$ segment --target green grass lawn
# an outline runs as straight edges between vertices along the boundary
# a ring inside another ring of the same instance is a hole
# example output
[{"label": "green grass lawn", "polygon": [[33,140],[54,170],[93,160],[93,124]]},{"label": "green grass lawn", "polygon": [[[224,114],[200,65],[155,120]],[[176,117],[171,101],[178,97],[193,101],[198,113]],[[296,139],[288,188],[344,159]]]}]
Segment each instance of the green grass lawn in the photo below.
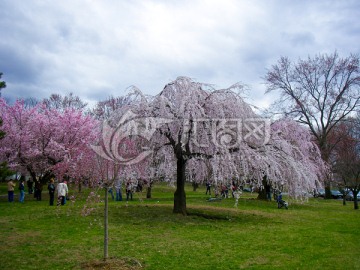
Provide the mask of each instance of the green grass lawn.
[{"label": "green grass lawn", "polygon": [[[132,202],[109,202],[109,256],[121,259],[140,262],[142,269],[360,269],[360,212],[353,210],[353,204],[343,206],[341,201],[335,200],[311,199],[307,202],[301,203],[291,202],[289,210],[277,209],[275,202],[265,202],[256,200],[254,195],[244,193],[236,209],[233,199],[225,199],[219,202],[206,202],[205,187],[201,187],[195,193],[187,185],[187,205],[190,216],[173,215],[172,210],[174,188],[159,184],[154,187],[152,199],[145,199],[145,194],[136,193]],[[48,206],[48,195],[43,192],[43,201],[35,201],[32,195],[26,195],[24,205],[17,202],[10,204],[5,196],[0,196],[0,269],[82,269],[84,262],[101,260],[103,256],[103,203],[94,204],[95,210],[91,215],[84,217],[80,214],[86,198],[86,191],[81,194],[71,191],[77,198],[75,203],[68,202],[64,207]],[[114,269],[125,269],[120,265]]]}]

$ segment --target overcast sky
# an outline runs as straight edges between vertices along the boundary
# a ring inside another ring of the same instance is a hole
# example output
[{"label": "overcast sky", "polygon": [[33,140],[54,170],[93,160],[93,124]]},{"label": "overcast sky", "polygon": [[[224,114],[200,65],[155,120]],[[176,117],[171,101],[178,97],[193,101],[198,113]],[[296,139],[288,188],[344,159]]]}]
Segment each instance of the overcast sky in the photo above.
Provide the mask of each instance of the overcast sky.
[{"label": "overcast sky", "polygon": [[66,94],[72,92],[91,104],[111,96],[123,95],[129,86],[134,85],[147,94],[158,94],[166,84],[180,76],[188,76],[200,82],[210,83],[222,89],[240,81],[250,87],[248,102],[261,107],[267,107],[273,97],[264,94],[265,90],[262,78],[270,67],[283,55],[295,60],[320,53],[333,53],[336,49],[341,56],[347,56],[351,53],[360,54],[360,0],[338,0],[280,1],[270,0],[172,1],[70,0],[66,1],[0,0],[0,70],[8,87],[2,91],[2,96],[11,101],[17,98],[35,97],[39,99],[47,97],[52,93]]}]

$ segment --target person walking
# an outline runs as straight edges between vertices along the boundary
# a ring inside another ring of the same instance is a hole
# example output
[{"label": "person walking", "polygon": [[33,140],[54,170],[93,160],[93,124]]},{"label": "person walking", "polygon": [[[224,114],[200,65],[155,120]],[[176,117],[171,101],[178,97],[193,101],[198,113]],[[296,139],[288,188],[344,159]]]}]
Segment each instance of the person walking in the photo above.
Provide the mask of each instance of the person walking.
[{"label": "person walking", "polygon": [[20,192],[19,201],[20,203],[24,203],[25,193],[25,187],[24,180],[20,180],[19,187]]},{"label": "person walking", "polygon": [[49,185],[48,183],[49,199],[50,197],[49,205],[52,206],[54,205],[55,188],[54,180],[53,177],[50,181]]},{"label": "person walking", "polygon": [[8,202],[13,202],[14,200],[14,192],[15,184],[12,180],[11,178],[8,182],[7,186],[8,190]]}]

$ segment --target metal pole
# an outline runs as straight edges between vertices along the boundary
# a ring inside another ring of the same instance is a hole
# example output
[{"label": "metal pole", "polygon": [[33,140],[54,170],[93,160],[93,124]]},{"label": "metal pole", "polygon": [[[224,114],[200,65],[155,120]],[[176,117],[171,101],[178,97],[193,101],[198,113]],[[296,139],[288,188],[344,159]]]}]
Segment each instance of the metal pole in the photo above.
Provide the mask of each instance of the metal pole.
[{"label": "metal pole", "polygon": [[108,258],[108,186],[106,182],[105,187],[105,201],[104,218],[104,260],[107,260]]}]

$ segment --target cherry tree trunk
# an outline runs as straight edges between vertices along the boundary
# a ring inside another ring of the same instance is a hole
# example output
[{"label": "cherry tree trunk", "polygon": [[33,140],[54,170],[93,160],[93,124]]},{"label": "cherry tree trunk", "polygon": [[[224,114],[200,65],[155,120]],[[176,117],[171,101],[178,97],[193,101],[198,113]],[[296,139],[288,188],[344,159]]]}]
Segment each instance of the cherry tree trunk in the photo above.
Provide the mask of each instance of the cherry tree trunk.
[{"label": "cherry tree trunk", "polygon": [[150,199],[152,196],[152,189],[153,181],[150,181],[148,186],[147,187],[146,198]]},{"label": "cherry tree trunk", "polygon": [[150,199],[151,197],[151,195],[152,187],[150,186],[148,187],[147,188],[146,198]]},{"label": "cherry tree trunk", "polygon": [[324,199],[332,199],[331,192],[331,190],[330,183],[326,181],[325,184],[325,192]]},{"label": "cherry tree trunk", "polygon": [[[324,184],[325,192],[324,199],[332,199],[331,188],[331,177],[328,175],[326,175],[324,180]],[[329,163],[329,150],[322,144],[320,144],[320,152],[321,150],[323,160],[327,163]]]},{"label": "cherry tree trunk", "polygon": [[[268,189],[269,191],[271,187],[267,182],[267,178],[268,177],[264,176],[262,182],[263,188],[261,189],[259,189],[258,193],[258,197],[256,197],[260,200],[268,200],[267,193]],[[270,195],[271,197],[271,194]]]},{"label": "cherry tree trunk", "polygon": [[185,167],[186,161],[182,158],[178,158],[177,161],[177,185],[176,190],[174,194],[174,204],[173,213],[177,213],[185,215],[187,215],[186,206],[185,184]]},{"label": "cherry tree trunk", "polygon": [[357,197],[357,193],[355,196],[354,194],[354,208],[355,210],[359,209]]}]

